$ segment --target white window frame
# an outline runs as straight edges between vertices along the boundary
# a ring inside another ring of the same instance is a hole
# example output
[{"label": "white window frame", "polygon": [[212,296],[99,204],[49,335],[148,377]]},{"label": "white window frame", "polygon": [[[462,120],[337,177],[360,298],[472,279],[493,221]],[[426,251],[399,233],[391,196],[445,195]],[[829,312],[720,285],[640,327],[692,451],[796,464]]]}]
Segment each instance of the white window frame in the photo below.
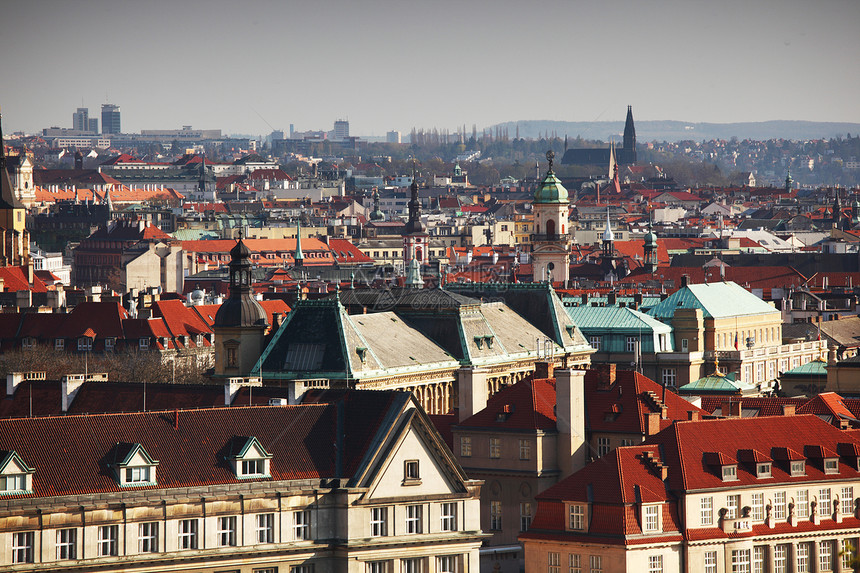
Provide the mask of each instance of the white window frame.
[{"label": "white window frame", "polygon": [[582,504],[572,504],[569,506],[568,525],[570,530],[579,531],[584,531],[586,528],[586,506]]},{"label": "white window frame", "polygon": [[751,508],[750,517],[755,521],[763,521],[765,516],[764,505],[764,492],[755,492],[751,494]]},{"label": "white window frame", "polygon": [[179,520],[177,524],[177,546],[178,550],[192,550],[198,548],[198,543],[199,521],[197,518]]},{"label": "white window frame", "polygon": [[460,453],[461,457],[472,457],[472,440],[471,436],[460,436]]},{"label": "white window frame", "polygon": [[648,560],[648,573],[663,573],[663,555],[649,555]]},{"label": "white window frame", "polygon": [[775,519],[786,519],[786,491],[774,491],[772,514]]},{"label": "white window frame", "polygon": [[592,348],[597,351],[600,351],[601,347],[602,340],[602,336],[597,335],[593,335],[589,337],[589,343]]},{"label": "white window frame", "polygon": [[789,544],[778,544],[774,546],[773,563],[773,569],[774,573],[788,573],[789,548]]},{"label": "white window frame", "polygon": [[798,518],[803,519],[809,518],[809,512],[810,508],[809,503],[809,490],[797,490],[795,494],[796,501],[795,508],[795,512]]},{"label": "white window frame", "polygon": [[555,552],[549,551],[547,557],[547,573],[561,573],[561,563],[560,552]]},{"label": "white window frame", "polygon": [[706,496],[701,498],[700,505],[700,524],[703,526],[713,525],[713,496]]},{"label": "white window frame", "polygon": [[12,564],[25,563],[34,563],[34,550],[35,532],[31,531],[25,532],[16,532],[12,533],[12,540],[11,544],[12,560]]},{"label": "white window frame", "polygon": [[459,573],[459,555],[445,555],[437,557],[437,573]]},{"label": "white window frame", "polygon": [[717,573],[717,551],[705,551],[703,555],[703,573]]},{"label": "white window frame", "polygon": [[818,547],[818,571],[823,572],[834,571],[834,561],[833,556],[834,540],[820,540]]},{"label": "white window frame", "polygon": [[590,555],[590,573],[603,573],[602,560],[602,555]]},{"label": "white window frame", "polygon": [[763,462],[761,463],[757,463],[756,467],[757,477],[758,479],[771,478],[772,476],[772,462]]},{"label": "white window frame", "polygon": [[790,462],[790,475],[793,477],[803,476],[806,474],[805,469],[805,460],[796,460]]},{"label": "white window frame", "polygon": [[502,528],[502,506],[500,500],[491,500],[490,505],[490,529],[494,531],[500,531]]},{"label": "white window frame", "polygon": [[310,528],[311,512],[308,510],[293,511],[293,540],[306,540],[310,539]]},{"label": "white window frame", "polygon": [[766,554],[767,546],[758,545],[753,547],[752,554],[752,573],[765,573]]},{"label": "white window frame", "polygon": [[237,520],[236,516],[219,516],[217,523],[218,528],[217,531],[218,542],[220,547],[237,546]]},{"label": "white window frame", "polygon": [[676,368],[663,368],[662,370],[661,377],[662,383],[664,386],[673,388],[676,386],[677,378]]},{"label": "white window frame", "polygon": [[795,573],[810,573],[811,570],[810,565],[810,544],[807,542],[798,542],[795,547],[796,556],[795,569]]},{"label": "white window frame", "polygon": [[733,464],[722,465],[722,481],[726,482],[729,481],[738,481],[737,470],[737,465]]},{"label": "white window frame", "polygon": [[854,512],[855,503],[854,501],[853,486],[842,486],[840,494],[840,506],[841,504],[840,512],[844,515],[852,515]]},{"label": "white window frame", "polygon": [[602,457],[606,455],[611,452],[611,441],[609,437],[598,437],[597,440],[598,444],[597,453],[598,457]]},{"label": "white window frame", "polygon": [[151,483],[151,477],[152,470],[151,466],[130,466],[125,468],[125,484],[132,485]]},{"label": "white window frame", "polygon": [[440,525],[441,531],[446,532],[457,531],[457,504],[454,502],[444,502],[440,504]]},{"label": "white window frame", "polygon": [[818,503],[818,515],[821,517],[830,517],[833,512],[831,488],[819,488]]},{"label": "white window frame", "polygon": [[636,351],[636,347],[637,337],[633,336],[627,336],[625,343],[625,349],[627,353],[633,353]]},{"label": "white window frame", "polygon": [[750,549],[737,549],[731,551],[731,559],[732,573],[751,573],[751,553]]},{"label": "white window frame", "polygon": [[258,544],[274,543],[275,539],[274,537],[275,517],[275,513],[260,513],[256,515],[255,522],[255,539]]},{"label": "white window frame", "polygon": [[56,530],[56,560],[73,560],[77,559],[77,528],[65,528]]},{"label": "white window frame", "polygon": [[387,507],[372,507],[370,510],[370,532],[372,537],[380,537],[388,535],[387,528]]},{"label": "white window frame", "polygon": [[824,473],[828,475],[833,475],[839,473],[839,462],[838,458],[825,458],[824,461]]},{"label": "white window frame", "polygon": [[492,459],[501,459],[501,438],[497,437],[489,437],[489,457]]},{"label": "white window frame", "polygon": [[660,523],[660,505],[644,505],[642,508],[642,524],[643,532],[649,533],[654,532],[658,532],[661,530]]},{"label": "white window frame", "polygon": [[528,439],[519,439],[519,460],[531,460],[531,441]]},{"label": "white window frame", "polygon": [[139,524],[138,531],[138,553],[157,553],[159,550],[159,522],[144,522]]},{"label": "white window frame", "polygon": [[856,555],[856,539],[847,539],[843,538],[841,541],[841,564],[843,569],[850,570],[852,566],[851,564]]},{"label": "white window frame", "polygon": [[737,519],[739,515],[740,507],[740,494],[734,494],[732,495],[728,495],[726,501],[726,515],[725,513],[727,519]]},{"label": "white window frame", "polygon": [[118,525],[103,525],[98,527],[97,540],[97,554],[101,557],[118,555],[119,537],[119,529]]},{"label": "white window frame", "polygon": [[422,521],[422,505],[418,504],[414,504],[405,506],[406,517],[405,522],[406,527],[405,532],[408,534],[420,534],[423,532]]},{"label": "white window frame", "polygon": [[568,558],[569,566],[569,573],[582,573],[581,556],[580,554],[571,553]]},{"label": "white window frame", "polygon": [[532,519],[532,515],[533,511],[531,502],[520,502],[520,531],[523,532],[527,531],[529,529]]}]

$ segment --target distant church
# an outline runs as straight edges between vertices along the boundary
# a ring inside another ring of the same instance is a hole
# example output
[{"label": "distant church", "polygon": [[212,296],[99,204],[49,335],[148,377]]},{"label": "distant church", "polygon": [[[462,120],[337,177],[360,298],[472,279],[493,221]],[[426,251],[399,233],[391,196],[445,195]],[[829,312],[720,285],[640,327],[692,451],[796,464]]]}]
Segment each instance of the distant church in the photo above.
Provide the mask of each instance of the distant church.
[{"label": "distant church", "polygon": [[[611,148],[590,148],[566,149],[561,161],[564,165],[596,165],[605,166],[610,163]],[[632,106],[628,106],[626,121],[623,136],[623,143],[621,148],[615,150],[616,160],[619,164],[632,165],[637,161],[636,150],[636,137],[632,111]]]}]

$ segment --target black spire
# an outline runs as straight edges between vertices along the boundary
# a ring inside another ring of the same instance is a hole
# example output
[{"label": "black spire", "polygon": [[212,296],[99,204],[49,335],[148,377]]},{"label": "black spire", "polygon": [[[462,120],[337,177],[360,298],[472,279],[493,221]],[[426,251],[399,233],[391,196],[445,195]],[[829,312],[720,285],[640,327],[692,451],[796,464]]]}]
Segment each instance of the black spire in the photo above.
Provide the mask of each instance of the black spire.
[{"label": "black spire", "polygon": [[625,162],[630,163],[636,163],[636,136],[632,110],[632,106],[628,105],[628,109],[623,136],[623,149],[625,156]]},{"label": "black spire", "polygon": [[5,146],[2,131],[2,114],[0,114],[0,209],[24,209],[23,205],[19,200],[12,185],[11,179],[6,168],[7,162],[5,151]]},{"label": "black spire", "polygon": [[411,198],[408,204],[409,217],[405,229],[405,234],[418,234],[426,232],[421,221],[420,203],[418,193],[417,176],[413,159],[413,174],[411,188]]}]

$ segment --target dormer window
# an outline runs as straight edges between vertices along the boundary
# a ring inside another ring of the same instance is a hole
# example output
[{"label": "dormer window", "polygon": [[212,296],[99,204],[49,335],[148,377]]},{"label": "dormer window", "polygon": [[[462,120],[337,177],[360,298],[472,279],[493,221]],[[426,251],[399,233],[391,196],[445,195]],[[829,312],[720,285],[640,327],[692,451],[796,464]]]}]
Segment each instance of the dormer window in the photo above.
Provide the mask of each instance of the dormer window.
[{"label": "dormer window", "polygon": [[735,481],[738,479],[737,474],[737,465],[731,464],[733,465],[722,465],[722,481]]},{"label": "dormer window", "polygon": [[0,452],[0,486],[0,496],[5,495],[32,493],[32,475],[35,471],[35,469],[28,467],[17,453],[13,451]]},{"label": "dormer window", "polygon": [[756,464],[756,474],[759,479],[772,477],[772,465],[769,461],[765,463],[760,463]]},{"label": "dormer window", "polygon": [[236,479],[255,479],[271,477],[270,472],[270,461],[272,456],[265,449],[255,437],[234,437],[230,445],[230,453],[227,458],[232,462]]},{"label": "dormer window", "polygon": [[59,351],[63,351],[64,350],[64,346],[65,340],[62,338],[58,338],[56,339],[55,340],[55,347],[54,345],[55,350]]},{"label": "dormer window", "polygon": [[838,458],[824,458],[824,470],[825,474],[839,474],[839,462]]},{"label": "dormer window", "polygon": [[659,505],[646,505],[642,507],[642,514],[641,519],[643,532],[656,532],[661,531],[660,509],[661,509]]},{"label": "dormer window", "polygon": [[106,338],[104,342],[105,346],[105,351],[109,352],[113,351],[115,347],[115,343],[116,339],[114,338]]},{"label": "dormer window", "polygon": [[114,461],[112,464],[117,481],[121,487],[136,487],[157,485],[156,468],[159,462],[151,457],[140,443],[119,443],[114,446],[112,457]]},{"label": "dormer window", "polygon": [[139,341],[139,348],[142,349],[148,349],[150,345],[150,342],[149,338],[140,338]]},{"label": "dormer window", "polygon": [[805,460],[799,460],[795,461],[791,461],[790,466],[790,474],[792,477],[803,476],[805,475]]}]

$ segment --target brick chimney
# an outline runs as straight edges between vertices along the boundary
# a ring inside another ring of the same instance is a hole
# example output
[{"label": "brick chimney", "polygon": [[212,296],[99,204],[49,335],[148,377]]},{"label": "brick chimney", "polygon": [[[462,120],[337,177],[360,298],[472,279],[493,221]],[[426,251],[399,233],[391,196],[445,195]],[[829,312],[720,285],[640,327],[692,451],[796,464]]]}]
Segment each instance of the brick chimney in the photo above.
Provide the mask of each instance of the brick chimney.
[{"label": "brick chimney", "polygon": [[617,374],[617,366],[613,363],[608,364],[597,364],[593,365],[593,370],[597,371],[598,379],[597,390],[609,390],[616,380]]},{"label": "brick chimney", "polygon": [[722,403],[722,407],[721,409],[723,417],[741,417],[741,403],[740,399],[736,400],[729,400]]},{"label": "brick chimney", "polygon": [[786,404],[782,406],[783,416],[794,416],[796,412],[796,405],[794,404]]},{"label": "brick chimney", "polygon": [[687,412],[688,416],[688,421],[700,421],[701,417],[700,412],[691,410]]},{"label": "brick chimney", "polygon": [[536,361],[534,367],[534,379],[545,379],[553,377],[553,367],[552,363],[545,361]]},{"label": "brick chimney", "polygon": [[646,435],[649,436],[656,434],[660,431],[660,426],[661,414],[658,412],[649,412],[645,414],[646,418],[647,427],[646,428]]}]

